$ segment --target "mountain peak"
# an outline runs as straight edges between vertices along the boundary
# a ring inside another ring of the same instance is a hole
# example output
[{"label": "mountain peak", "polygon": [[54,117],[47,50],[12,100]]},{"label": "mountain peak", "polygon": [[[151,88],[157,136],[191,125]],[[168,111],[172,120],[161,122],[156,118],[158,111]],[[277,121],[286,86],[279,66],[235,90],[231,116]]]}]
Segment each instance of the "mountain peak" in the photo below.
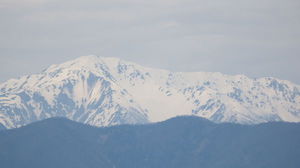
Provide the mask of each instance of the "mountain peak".
[{"label": "mountain peak", "polygon": [[83,69],[87,70],[88,69],[90,70],[96,68],[98,64],[99,66],[100,64],[104,65],[108,65],[117,64],[120,60],[120,59],[112,57],[102,57],[94,55],[90,55],[86,56],[82,56],[76,59],[65,62],[65,63],[53,65],[49,67],[46,71],[54,71],[58,69],[69,69],[78,70]]},{"label": "mountain peak", "polygon": [[52,117],[66,117],[73,120],[97,126],[103,126],[127,123],[141,123],[162,121],[177,116],[192,115],[203,117],[215,122],[230,122],[246,124],[252,124],[273,121],[285,121],[300,122],[300,87],[292,83],[272,78],[251,79],[243,75],[230,76],[221,73],[199,72],[172,72],[165,70],[148,68],[112,57],[101,57],[93,55],[78,58],[61,64],[53,65],[39,74],[25,76],[18,79],[10,80],[0,85],[0,123],[8,128],[18,127],[34,121]]},{"label": "mountain peak", "polygon": [[93,55],[88,55],[86,56],[82,56],[74,60],[75,61],[82,61],[86,63],[97,62],[118,62],[122,60],[116,57],[108,57]]}]

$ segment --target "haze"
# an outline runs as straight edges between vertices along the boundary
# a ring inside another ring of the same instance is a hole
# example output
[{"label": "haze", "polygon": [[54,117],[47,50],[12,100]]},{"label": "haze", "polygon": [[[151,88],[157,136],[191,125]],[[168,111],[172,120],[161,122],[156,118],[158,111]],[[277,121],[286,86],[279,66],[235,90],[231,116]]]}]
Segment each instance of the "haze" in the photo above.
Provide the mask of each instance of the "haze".
[{"label": "haze", "polygon": [[217,0],[204,1],[200,0],[155,0],[149,1],[127,0],[89,0],[83,1],[59,0],[0,0],[0,82],[26,74],[37,73],[52,64],[60,63],[80,56],[93,54],[101,56],[111,56],[135,62],[145,66],[168,69],[174,71],[216,71],[228,74],[244,74],[250,77],[258,77],[271,76],[291,81],[300,84],[299,64],[300,60],[300,0],[254,0],[250,1],[230,0],[225,1]]}]

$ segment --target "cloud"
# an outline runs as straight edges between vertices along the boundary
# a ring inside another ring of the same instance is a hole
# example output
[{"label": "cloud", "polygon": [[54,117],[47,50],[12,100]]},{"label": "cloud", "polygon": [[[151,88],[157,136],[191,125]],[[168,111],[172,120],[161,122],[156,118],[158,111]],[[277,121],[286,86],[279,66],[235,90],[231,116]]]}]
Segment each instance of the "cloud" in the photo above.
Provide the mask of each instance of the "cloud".
[{"label": "cloud", "polygon": [[15,8],[24,8],[35,7],[43,4],[48,1],[46,0],[1,0],[0,3],[0,9],[3,8],[5,9],[6,8],[10,9]]},{"label": "cloud", "polygon": [[100,11],[48,11],[42,12],[37,15],[36,14],[24,16],[24,20],[32,22],[43,22],[47,24],[48,23],[68,21],[72,21],[91,20],[112,21],[119,21],[121,22],[134,20],[136,16],[126,12],[109,10],[102,10]]},{"label": "cloud", "polygon": [[[57,0],[2,0],[0,4],[0,19],[1,23],[0,30],[0,59],[5,59],[7,64],[14,69],[10,76],[14,77],[20,75],[20,71],[26,72],[26,68],[19,68],[13,65],[15,60],[38,60],[40,65],[47,65],[53,63],[58,63],[81,55],[96,54],[106,56],[115,56],[150,66],[171,69],[175,71],[220,71],[224,73],[235,74],[242,73],[253,77],[266,76],[273,76],[294,81],[300,83],[300,76],[296,72],[299,60],[300,28],[300,0],[254,0],[250,1],[230,0],[226,1],[216,0],[207,1],[203,0],[155,0],[151,1],[129,0],[89,0],[85,1]],[[32,70],[38,72],[41,67],[35,65],[36,61],[26,61]],[[3,68],[8,68],[8,66],[1,66],[2,60],[0,64],[3,71],[0,77],[6,79]],[[9,59],[13,57],[17,59]]]}]

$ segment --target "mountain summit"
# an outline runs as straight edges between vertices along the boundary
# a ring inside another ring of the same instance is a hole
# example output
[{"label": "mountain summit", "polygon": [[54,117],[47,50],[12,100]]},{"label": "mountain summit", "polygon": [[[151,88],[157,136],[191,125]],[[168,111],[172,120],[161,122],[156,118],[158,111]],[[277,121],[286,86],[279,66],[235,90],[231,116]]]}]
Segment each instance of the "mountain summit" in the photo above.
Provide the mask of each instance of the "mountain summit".
[{"label": "mountain summit", "polygon": [[202,72],[172,72],[165,70],[149,68],[115,58],[92,56],[84,56],[58,65],[53,65],[38,74],[24,76],[18,79],[12,79],[0,84],[0,124],[8,128],[19,127],[38,120],[53,117],[66,117],[72,120],[97,126],[105,126],[121,124],[129,124],[155,122],[182,115],[194,115],[206,118],[215,122],[230,122],[246,124],[252,124],[273,121],[279,121],[300,122],[300,86],[287,81],[269,77],[256,79],[252,79],[242,75],[229,76],[220,73]]}]

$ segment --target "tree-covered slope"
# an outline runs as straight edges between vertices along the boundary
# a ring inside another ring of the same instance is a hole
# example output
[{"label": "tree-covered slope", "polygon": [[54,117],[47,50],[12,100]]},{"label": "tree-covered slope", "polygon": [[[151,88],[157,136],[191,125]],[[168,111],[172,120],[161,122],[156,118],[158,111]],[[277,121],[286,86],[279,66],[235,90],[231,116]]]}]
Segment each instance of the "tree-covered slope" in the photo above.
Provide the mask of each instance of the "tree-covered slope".
[{"label": "tree-covered slope", "polygon": [[191,168],[214,168],[235,167],[248,168],[283,167],[296,168],[300,167],[300,124],[294,123],[269,123],[249,126],[234,124],[216,124],[204,119],[196,117],[178,117],[163,122],[145,125],[125,125],[110,127],[98,128],[85,125],[61,118],[55,118],[37,122],[21,128],[9,130],[0,131],[0,167],[28,167],[32,168],[49,167],[75,168],[83,167],[88,168],[99,167],[110,168],[108,167],[125,168],[155,168],[163,168],[167,167],[180,168],[184,167]]}]

